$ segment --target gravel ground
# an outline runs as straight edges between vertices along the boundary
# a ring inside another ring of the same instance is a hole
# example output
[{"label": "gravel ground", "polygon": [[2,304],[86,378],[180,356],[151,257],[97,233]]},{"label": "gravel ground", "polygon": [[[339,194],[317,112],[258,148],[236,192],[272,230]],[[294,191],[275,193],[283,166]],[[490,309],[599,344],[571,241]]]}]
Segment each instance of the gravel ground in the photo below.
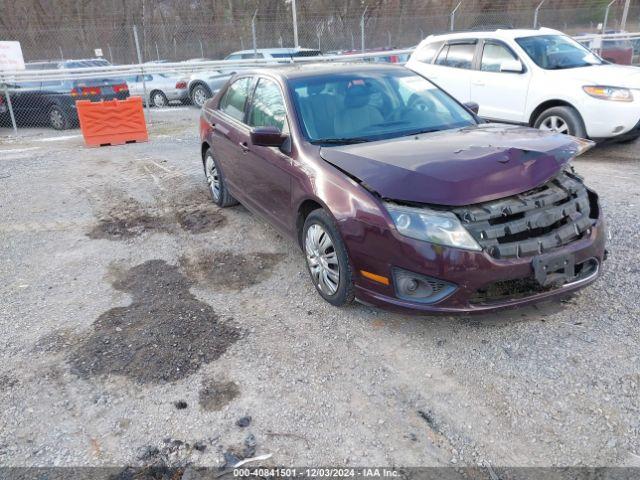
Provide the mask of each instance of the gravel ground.
[{"label": "gravel ground", "polygon": [[609,259],[601,280],[564,302],[482,317],[421,317],[393,314],[359,305],[338,310],[322,301],[307,278],[303,257],[295,245],[240,206],[220,211],[209,203],[199,160],[195,109],[179,108],[153,112],[150,143],[87,149],[77,131],[22,130],[20,139],[0,138],[0,314],[0,464],[7,466],[113,466],[150,464],[219,466],[236,458],[270,453],[269,465],[397,465],[408,466],[477,465],[483,461],[498,466],[640,465],[639,251],[640,178],[639,143],[600,147],[574,162],[578,171],[600,193],[611,234]]}]

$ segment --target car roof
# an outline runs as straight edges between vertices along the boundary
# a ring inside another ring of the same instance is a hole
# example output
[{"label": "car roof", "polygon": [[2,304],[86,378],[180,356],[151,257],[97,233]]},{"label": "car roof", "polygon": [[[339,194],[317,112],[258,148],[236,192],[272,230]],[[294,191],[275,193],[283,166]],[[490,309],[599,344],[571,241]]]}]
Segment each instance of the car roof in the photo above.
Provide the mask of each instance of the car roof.
[{"label": "car roof", "polygon": [[238,75],[270,75],[279,77],[285,80],[292,79],[346,73],[380,73],[398,71],[413,73],[402,66],[393,64],[383,63],[377,63],[373,64],[369,63],[349,62],[314,62],[301,64],[293,63],[254,69],[250,70],[244,70]]},{"label": "car roof", "polygon": [[247,54],[251,54],[255,52],[261,53],[276,54],[290,54],[298,52],[307,51],[316,51],[316,49],[304,48],[299,47],[297,48],[270,48],[250,49],[238,51],[235,51],[228,55]]},{"label": "car roof", "polygon": [[485,38],[510,39],[543,35],[565,35],[563,32],[545,27],[537,29],[502,29],[480,30],[472,30],[452,33],[431,35],[424,40],[423,43],[430,43],[434,41],[438,41],[454,39]]}]

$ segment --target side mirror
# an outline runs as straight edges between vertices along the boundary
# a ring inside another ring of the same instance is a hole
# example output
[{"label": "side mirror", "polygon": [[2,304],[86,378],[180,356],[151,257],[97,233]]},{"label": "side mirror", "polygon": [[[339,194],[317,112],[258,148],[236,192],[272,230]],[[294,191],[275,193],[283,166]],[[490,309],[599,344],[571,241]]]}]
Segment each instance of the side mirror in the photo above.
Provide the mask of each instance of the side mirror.
[{"label": "side mirror", "polygon": [[511,73],[522,73],[524,70],[523,66],[520,60],[506,60],[500,64],[500,72]]},{"label": "side mirror", "polygon": [[276,147],[281,147],[287,138],[277,127],[271,126],[266,126],[264,127],[257,127],[252,130],[250,135],[252,144],[257,146]]},{"label": "side mirror", "polygon": [[463,104],[465,107],[476,115],[478,115],[479,111],[479,104],[475,102],[468,102]]}]

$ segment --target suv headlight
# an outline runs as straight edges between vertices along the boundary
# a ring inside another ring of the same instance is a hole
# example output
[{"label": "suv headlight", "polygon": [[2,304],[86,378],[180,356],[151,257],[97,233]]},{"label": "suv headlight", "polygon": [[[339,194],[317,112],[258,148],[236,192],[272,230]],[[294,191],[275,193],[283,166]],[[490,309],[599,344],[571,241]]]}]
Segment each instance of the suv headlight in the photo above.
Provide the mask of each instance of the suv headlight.
[{"label": "suv headlight", "polygon": [[589,95],[595,98],[606,100],[625,102],[633,102],[633,95],[630,89],[617,87],[605,86],[583,86],[583,90]]},{"label": "suv headlight", "polygon": [[418,208],[403,206],[384,202],[385,207],[391,216],[398,231],[401,235],[416,239],[430,242],[435,244],[476,251],[480,251],[481,247],[463,226],[459,220],[453,213],[437,211],[425,208]]}]

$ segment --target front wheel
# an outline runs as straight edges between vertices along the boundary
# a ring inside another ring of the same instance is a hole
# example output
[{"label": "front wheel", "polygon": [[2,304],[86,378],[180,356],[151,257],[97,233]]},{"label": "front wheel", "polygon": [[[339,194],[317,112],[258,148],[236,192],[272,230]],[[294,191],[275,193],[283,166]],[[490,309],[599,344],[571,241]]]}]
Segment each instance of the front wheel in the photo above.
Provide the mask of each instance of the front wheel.
[{"label": "front wheel", "polygon": [[165,94],[161,91],[153,91],[150,97],[150,106],[159,108],[166,107],[168,104],[168,100]]},{"label": "front wheel", "polygon": [[542,112],[537,118],[534,123],[534,127],[546,131],[550,131],[558,133],[567,134],[577,137],[586,138],[586,131],[581,116],[574,108],[566,106],[559,106],[550,108]]},{"label": "front wheel", "polygon": [[304,249],[309,273],[316,289],[323,299],[335,306],[342,306],[352,302],[354,298],[354,290],[350,263],[345,246],[332,218],[321,208],[310,213],[305,222],[303,228]]},{"label": "front wheel", "polygon": [[70,121],[68,116],[58,105],[53,105],[50,109],[48,119],[51,127],[57,130],[63,130],[68,128]]},{"label": "front wheel", "polygon": [[208,88],[203,85],[199,84],[194,87],[191,93],[191,99],[193,104],[199,108],[203,106],[207,99],[212,96]]}]

